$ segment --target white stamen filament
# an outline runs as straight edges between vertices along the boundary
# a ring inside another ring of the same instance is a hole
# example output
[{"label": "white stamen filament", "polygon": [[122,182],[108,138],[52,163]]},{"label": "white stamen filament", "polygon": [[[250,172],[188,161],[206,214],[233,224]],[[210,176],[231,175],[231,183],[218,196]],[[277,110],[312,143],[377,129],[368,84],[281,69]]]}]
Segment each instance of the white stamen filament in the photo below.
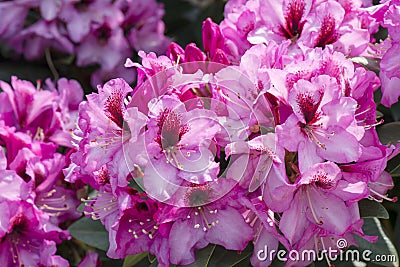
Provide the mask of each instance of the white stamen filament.
[{"label": "white stamen filament", "polygon": [[318,219],[318,218],[314,210],[311,200],[309,193],[308,188],[305,189],[309,205],[311,212],[315,220],[317,225],[321,225],[323,223],[319,220]]}]

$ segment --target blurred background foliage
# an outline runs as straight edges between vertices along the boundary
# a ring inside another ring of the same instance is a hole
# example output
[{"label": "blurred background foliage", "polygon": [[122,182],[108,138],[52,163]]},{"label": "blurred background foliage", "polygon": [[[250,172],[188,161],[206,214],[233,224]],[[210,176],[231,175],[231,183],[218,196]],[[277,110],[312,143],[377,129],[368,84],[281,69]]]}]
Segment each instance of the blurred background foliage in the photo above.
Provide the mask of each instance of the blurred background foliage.
[{"label": "blurred background foliage", "polygon": [[[48,50],[45,57],[41,59],[33,61],[26,61],[23,57],[13,52],[11,48],[7,47],[0,43],[0,80],[9,82],[12,75],[16,75],[21,79],[29,80],[34,82],[48,78],[54,78],[55,74],[49,67],[53,63],[59,77],[65,77],[78,80],[82,85],[86,94],[94,90],[90,84],[90,75],[97,66],[82,68],[78,67],[73,64],[75,59],[73,56],[62,54],[53,50]],[[202,22],[208,17],[212,18],[214,22],[219,23],[223,18],[223,11],[226,0],[158,0],[164,4],[165,14],[163,19],[165,23],[165,33],[173,41],[180,44],[183,47],[190,43],[195,43],[202,48],[201,35]],[[137,56],[131,59],[135,61],[141,61]],[[131,75],[136,75],[133,71]]]}]

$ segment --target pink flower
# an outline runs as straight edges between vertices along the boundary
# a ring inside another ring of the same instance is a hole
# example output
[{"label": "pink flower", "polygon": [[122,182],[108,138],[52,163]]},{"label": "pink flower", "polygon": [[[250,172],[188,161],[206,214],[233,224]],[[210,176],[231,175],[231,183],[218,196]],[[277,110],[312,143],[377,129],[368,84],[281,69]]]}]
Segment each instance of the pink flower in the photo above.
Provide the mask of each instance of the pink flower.
[{"label": "pink flower", "polygon": [[76,2],[71,1],[70,3],[63,5],[60,15],[60,19],[65,22],[67,27],[68,33],[72,41],[79,43],[87,36],[89,35],[91,31],[92,25],[102,25],[107,17],[112,18],[122,24],[123,14],[117,7],[113,6],[109,0],[105,1],[98,1]]},{"label": "pink flower", "polygon": [[92,34],[83,39],[80,44],[76,49],[77,57],[77,66],[86,66],[98,63],[104,71],[109,71],[117,67],[117,64],[122,64],[123,60],[129,56],[129,46],[127,42],[124,38],[122,29],[115,26],[115,18],[112,19],[107,17],[103,23],[98,25],[92,29]]},{"label": "pink flower", "polygon": [[19,53],[23,54],[29,60],[36,59],[44,55],[46,48],[51,47],[58,51],[70,54],[74,53],[75,49],[72,43],[61,29],[59,29],[56,21],[52,21],[48,22],[44,20],[39,20],[39,21],[25,29],[12,38],[10,42]]},{"label": "pink flower", "polygon": [[[291,204],[290,208],[283,212],[282,218],[279,225],[280,229],[292,245],[299,241],[310,223],[316,225],[325,230],[338,235],[342,235],[346,232],[347,228],[351,226],[353,218],[351,210],[347,207],[345,202],[355,197],[360,198],[365,195],[366,191],[365,185],[360,184],[353,186],[341,179],[341,173],[339,167],[330,162],[316,164],[302,174],[296,183],[298,187]],[[348,194],[353,192],[353,195]]]},{"label": "pink flower", "polygon": [[148,160],[144,167],[143,183],[149,195],[159,200],[167,200],[181,182],[185,180],[194,183],[199,184],[216,179],[220,165],[213,161],[215,156],[212,149],[214,144],[213,139],[220,129],[217,119],[216,114],[208,110],[196,108],[191,110],[187,110],[184,104],[177,97],[165,96],[152,100],[149,104],[149,121],[147,125],[148,130],[145,137],[147,156]]},{"label": "pink flower", "polygon": [[28,13],[28,9],[23,4],[15,3],[15,1],[6,1],[0,3],[0,15],[2,18],[2,22],[0,28],[0,36],[2,41],[8,40],[23,29],[25,19]]},{"label": "pink flower", "polygon": [[98,254],[93,252],[90,252],[86,254],[86,255],[78,265],[78,267],[101,267],[101,261],[99,260],[99,256]]},{"label": "pink flower", "polygon": [[[50,225],[46,216],[37,209],[30,203],[23,201],[1,201],[0,204],[2,212],[0,234],[1,239],[0,246],[0,260],[8,266],[18,266],[22,265],[29,266],[37,266],[41,260],[42,256],[46,255],[48,261],[55,260],[54,256],[56,243],[60,243],[63,239],[67,238],[67,234],[57,227]],[[61,261],[65,265],[65,261]]]},{"label": "pink flower", "polygon": [[[31,82],[17,79],[14,75],[11,80],[11,85],[4,82],[0,81],[0,87],[4,92],[0,93],[0,98],[4,104],[0,111],[0,118],[10,127],[16,127],[16,130],[26,133],[34,140],[38,140],[48,142],[53,142],[67,147],[71,147],[71,139],[70,132],[74,127],[79,102],[83,99],[83,91],[79,83],[73,80],[60,79],[58,83],[58,89],[48,80],[45,88],[50,90],[38,90]],[[38,86],[42,87],[39,82]]]},{"label": "pink flower", "polygon": [[106,163],[110,161],[114,157],[116,153],[122,153],[121,149],[123,142],[123,136],[126,136],[124,128],[126,112],[130,112],[125,107],[126,96],[133,90],[123,79],[114,79],[105,84],[103,87],[99,87],[99,94],[92,94],[87,97],[89,101],[81,103],[80,108],[80,116],[78,124],[80,128],[76,136],[78,142],[78,146],[83,149],[83,158],[76,159],[79,161],[83,160],[84,164],[80,165],[88,172],[99,170]]},{"label": "pink flower", "polygon": [[255,191],[259,186],[263,185],[269,174],[273,161],[281,162],[279,158],[275,154],[276,141],[273,133],[259,136],[247,142],[241,141],[230,143],[225,149],[227,156],[231,156],[232,163],[229,167],[226,175],[238,181],[242,187],[247,188],[251,192]]},{"label": "pink flower", "polygon": [[[363,127],[357,126],[354,115],[356,108],[356,101],[348,97],[340,97],[340,93],[336,84],[335,80],[325,75],[321,75],[310,81],[300,80],[294,84],[293,88],[289,93],[288,100],[293,109],[294,113],[288,118],[284,124],[277,126],[278,141],[289,151],[299,151],[299,164],[300,170],[304,170],[315,163],[321,162],[325,159],[341,163],[356,161],[360,157],[361,151],[359,140],[363,134]],[[346,148],[340,146],[345,140],[346,144]],[[341,147],[338,151],[337,147]]]},{"label": "pink flower", "polygon": [[124,13],[125,18],[122,27],[124,31],[128,32],[127,38],[131,46],[137,51],[154,52],[158,54],[162,54],[165,52],[170,41],[164,34],[165,26],[162,20],[165,12],[162,4],[157,2],[154,0],[149,1],[131,0],[118,0],[116,4]]},{"label": "pink flower", "polygon": [[381,66],[380,74],[380,78],[382,83],[382,96],[381,103],[386,106],[390,106],[398,101],[398,97],[400,96],[400,92],[397,89],[400,82],[400,73],[398,69],[398,57],[400,50],[400,43],[394,42],[390,48],[386,52],[383,56],[380,66]]},{"label": "pink flower", "polygon": [[[169,233],[168,244],[170,251],[170,259],[172,263],[186,265],[195,262],[194,250],[203,248],[210,243],[221,245],[230,250],[243,250],[251,239],[253,234],[251,227],[245,222],[243,217],[239,211],[240,201],[244,197],[241,190],[235,188],[223,197],[211,203],[210,200],[215,199],[215,195],[219,195],[219,191],[225,191],[224,187],[232,188],[233,180],[227,179],[220,179],[220,180],[202,185],[194,185],[187,191],[183,195],[179,193],[175,196],[179,199],[183,199],[184,207],[165,206],[157,217],[160,222],[172,222],[172,226]],[[185,232],[185,235],[180,234]]]},{"label": "pink flower", "polygon": [[358,5],[347,2],[300,0],[296,0],[272,2],[255,0],[247,1],[230,1],[225,8],[225,18],[221,25],[221,30],[225,39],[224,49],[236,62],[252,45],[273,41],[281,43],[289,39],[292,43],[289,49],[294,54],[298,54],[301,47],[323,47],[332,43],[336,50],[346,54],[359,55],[367,49],[371,34],[376,31],[377,27],[366,28],[365,23],[367,12]]}]

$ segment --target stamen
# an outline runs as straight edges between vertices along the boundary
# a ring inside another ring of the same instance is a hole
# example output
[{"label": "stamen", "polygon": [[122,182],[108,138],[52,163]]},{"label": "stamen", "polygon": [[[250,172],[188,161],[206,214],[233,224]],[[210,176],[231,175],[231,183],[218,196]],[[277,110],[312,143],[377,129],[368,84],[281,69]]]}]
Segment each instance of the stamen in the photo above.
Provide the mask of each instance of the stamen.
[{"label": "stamen", "polygon": [[38,126],[37,131],[34,137],[33,136],[33,140],[36,140],[43,141],[45,137],[44,131],[40,126],[39,128]]},{"label": "stamen", "polygon": [[209,230],[211,227],[211,225],[208,221],[202,209],[200,212],[200,214],[201,214],[204,221],[205,221],[208,228]]},{"label": "stamen", "polygon": [[228,96],[230,95],[226,95],[221,91],[223,90],[219,87],[216,88],[216,89],[219,95],[226,100],[244,109],[251,111],[250,108],[243,105],[233,100]]},{"label": "stamen", "polygon": [[51,211],[66,211],[70,209],[71,208],[67,205],[63,205],[65,206],[59,208],[57,207],[53,207],[46,205],[48,204],[44,204],[41,206],[39,206],[39,209],[43,210],[45,209]]},{"label": "stamen", "polygon": [[[306,125],[304,129],[305,129],[305,132],[309,139],[315,142],[318,146],[324,150],[326,150],[326,145],[320,141],[319,140],[316,136],[315,133],[317,132],[316,129],[317,129],[314,125],[314,127],[311,125]],[[330,133],[333,135],[334,133],[335,132]]]},{"label": "stamen", "polygon": [[382,198],[381,200],[380,198],[380,200],[370,195],[369,194],[368,199],[373,200],[378,202],[382,202],[383,200],[384,199],[391,202],[397,202],[398,198],[397,197],[389,198],[388,195],[383,195],[378,192],[377,192],[369,187],[368,187],[371,192],[376,195]]},{"label": "stamen", "polygon": [[323,224],[323,222],[319,220],[318,219],[313,207],[310,197],[309,193],[308,188],[305,188],[305,189],[307,196],[310,209],[313,216],[315,220],[317,225],[319,225]]},{"label": "stamen", "polygon": [[382,118],[381,120],[376,122],[376,123],[368,125],[364,125],[364,129],[368,130],[376,126],[383,124],[384,120]]},{"label": "stamen", "polygon": [[326,248],[324,242],[323,238],[322,237],[320,238],[323,249],[323,253],[325,254],[325,258],[327,262],[328,266],[333,266],[330,261],[328,257]]}]

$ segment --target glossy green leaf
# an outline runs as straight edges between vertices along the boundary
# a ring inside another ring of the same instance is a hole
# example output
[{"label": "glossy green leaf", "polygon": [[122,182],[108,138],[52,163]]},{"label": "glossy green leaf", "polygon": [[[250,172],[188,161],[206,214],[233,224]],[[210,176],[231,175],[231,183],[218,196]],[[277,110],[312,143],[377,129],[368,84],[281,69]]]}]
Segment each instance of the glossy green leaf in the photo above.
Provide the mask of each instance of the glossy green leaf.
[{"label": "glossy green leaf", "polygon": [[249,244],[244,251],[237,251],[227,250],[224,248],[220,246],[216,246],[215,250],[207,266],[210,267],[228,266],[233,267],[233,266],[238,267],[244,267],[251,266],[250,263],[250,258],[253,252],[253,248],[252,244]]},{"label": "glossy green leaf", "polygon": [[386,169],[392,177],[400,177],[400,155],[398,155],[394,157],[387,162],[387,166]]},{"label": "glossy green leaf", "polygon": [[383,205],[375,201],[365,199],[362,200],[358,202],[360,212],[360,216],[363,218],[370,218],[374,217],[386,219],[389,219],[389,215],[387,211]]},{"label": "glossy green leaf", "polygon": [[84,217],[79,220],[73,223],[68,229],[71,235],[75,238],[91,246],[105,251],[108,250],[109,244],[108,233],[104,227],[98,219],[96,221],[86,217]]},{"label": "glossy green leaf", "polygon": [[[359,250],[365,253],[366,250],[368,250],[372,253],[368,253],[368,258],[375,264],[383,266],[399,266],[399,260],[398,255],[396,249],[384,231],[380,222],[378,218],[365,218],[364,221],[363,230],[366,235],[378,236],[378,241],[374,243],[369,242],[361,237],[355,235],[355,238],[359,246]],[[396,260],[394,262],[388,261],[378,261],[376,260],[384,257],[392,257]],[[364,257],[362,261],[367,261]]]},{"label": "glossy green leaf", "polygon": [[379,138],[382,143],[383,144],[388,145],[392,144],[396,144],[400,142],[400,122],[392,122],[383,125],[379,127],[377,127],[377,131]]},{"label": "glossy green leaf", "polygon": [[393,118],[393,120],[398,121],[400,120],[400,102],[397,102],[393,104],[390,108],[391,114]]}]

